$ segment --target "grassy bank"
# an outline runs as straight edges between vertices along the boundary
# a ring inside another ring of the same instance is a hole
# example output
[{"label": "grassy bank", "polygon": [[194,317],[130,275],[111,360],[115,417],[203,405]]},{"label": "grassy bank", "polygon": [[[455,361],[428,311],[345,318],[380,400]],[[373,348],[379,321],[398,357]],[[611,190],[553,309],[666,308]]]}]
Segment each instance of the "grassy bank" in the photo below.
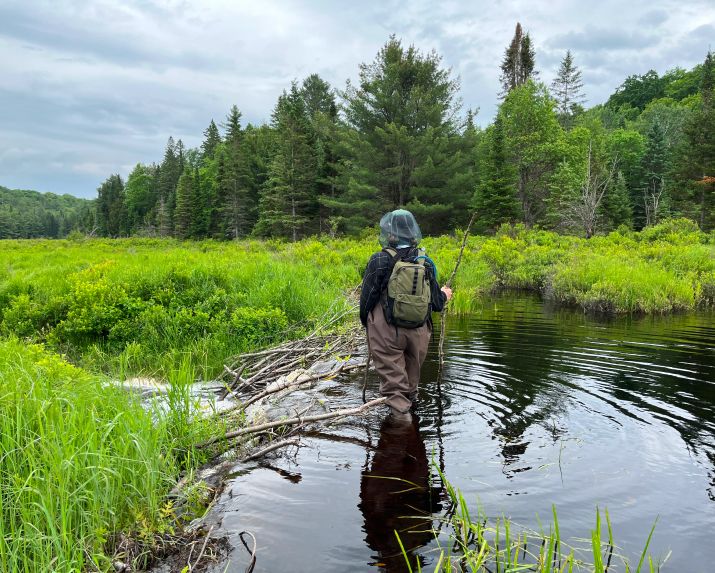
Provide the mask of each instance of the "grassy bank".
[{"label": "grassy bank", "polygon": [[200,432],[200,424],[190,424],[186,411],[177,400],[166,413],[147,411],[125,391],[110,385],[37,346],[24,344],[16,340],[0,341],[0,554],[0,571],[16,572],[112,570],[111,557],[121,531],[150,543],[153,534],[167,531],[172,525],[172,511],[165,497],[180,472],[195,463],[190,454],[191,444]]},{"label": "grassy bank", "polygon": [[[127,239],[123,240],[51,241],[0,241],[0,329],[3,333],[44,342],[90,369],[118,373],[165,374],[188,355],[202,376],[215,376],[228,356],[306,332],[334,305],[348,307],[343,293],[359,283],[364,264],[377,247],[376,240],[307,240],[294,244],[249,241],[230,243]],[[480,296],[497,289],[531,289],[561,303],[592,310],[619,313],[644,312],[657,313],[692,309],[715,300],[715,241],[687,221],[668,222],[639,233],[625,232],[587,240],[543,231],[507,228],[494,237],[471,237],[457,278],[453,312],[470,312],[480,307]],[[439,267],[443,281],[457,260],[460,236],[425,239],[424,245]]]}]

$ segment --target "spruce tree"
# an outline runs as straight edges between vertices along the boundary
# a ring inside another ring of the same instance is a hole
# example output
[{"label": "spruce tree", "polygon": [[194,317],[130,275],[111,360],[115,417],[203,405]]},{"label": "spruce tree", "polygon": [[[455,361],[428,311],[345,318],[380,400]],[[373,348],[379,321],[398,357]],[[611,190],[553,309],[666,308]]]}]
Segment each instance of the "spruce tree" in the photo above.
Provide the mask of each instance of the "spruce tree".
[{"label": "spruce tree", "polygon": [[535,79],[538,74],[535,69],[535,54],[529,34],[524,34],[520,23],[517,22],[514,35],[509,45],[505,50],[505,54],[501,66],[501,71],[500,80],[502,84],[502,97],[504,97],[513,89],[524,84],[530,79]]},{"label": "spruce tree", "polygon": [[191,169],[185,169],[179,180],[176,193],[176,205],[173,218],[174,224],[174,233],[177,238],[184,239],[190,238],[193,224],[195,200],[194,193],[194,178]]},{"label": "spruce tree", "polygon": [[556,77],[552,83],[552,93],[556,99],[559,120],[562,126],[567,129],[571,128],[573,124],[573,119],[580,109],[585,98],[582,91],[583,85],[581,77],[582,73],[575,65],[570,50],[568,50],[562,61]]},{"label": "spruce tree", "polygon": [[273,114],[273,125],[276,132],[276,152],[269,169],[269,176],[262,191],[259,206],[259,219],[254,230],[257,234],[265,236],[286,236],[296,240],[308,231],[308,224],[317,207],[316,186],[316,152],[313,133],[306,113],[305,104],[295,82],[289,92],[285,92],[279,99]]},{"label": "spruce tree", "polygon": [[201,156],[204,161],[213,159],[217,148],[221,141],[221,137],[218,128],[212,118],[209,125],[204,132],[204,140],[201,146]]},{"label": "spruce tree", "polygon": [[481,183],[474,197],[474,206],[478,214],[478,225],[481,229],[495,231],[502,223],[513,222],[519,219],[520,213],[519,205],[516,193],[516,179],[515,172],[510,162],[505,140],[504,127],[501,119],[498,115],[493,125],[488,130],[488,150]]}]

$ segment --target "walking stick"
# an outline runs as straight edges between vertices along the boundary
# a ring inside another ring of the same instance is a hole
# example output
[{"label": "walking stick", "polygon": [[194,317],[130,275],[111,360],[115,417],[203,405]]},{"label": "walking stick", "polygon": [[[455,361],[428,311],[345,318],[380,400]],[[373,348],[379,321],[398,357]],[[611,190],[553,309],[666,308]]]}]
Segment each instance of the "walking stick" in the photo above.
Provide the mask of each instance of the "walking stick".
[{"label": "walking stick", "polygon": [[362,392],[362,399],[363,403],[366,403],[366,391],[368,379],[368,375],[371,357],[371,353],[369,337],[367,326],[365,332],[366,332],[367,352],[367,358],[365,370],[364,374],[364,378]]},{"label": "walking stick", "polygon": [[[440,328],[439,355],[439,361],[438,376],[437,380],[438,384],[438,390],[440,389],[441,377],[444,364],[444,347],[446,316],[448,308],[445,304],[445,306],[441,313]],[[457,261],[452,272],[444,286],[451,288],[451,286],[461,262],[471,227],[476,216],[476,212],[472,214],[463,236],[462,242]]]}]

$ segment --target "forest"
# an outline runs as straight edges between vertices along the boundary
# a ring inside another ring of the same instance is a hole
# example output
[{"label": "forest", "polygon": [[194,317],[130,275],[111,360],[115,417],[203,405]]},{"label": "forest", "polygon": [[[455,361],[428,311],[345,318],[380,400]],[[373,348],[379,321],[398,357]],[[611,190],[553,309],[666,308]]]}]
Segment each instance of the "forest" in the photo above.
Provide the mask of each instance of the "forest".
[{"label": "forest", "polygon": [[137,164],[125,181],[116,173],[99,186],[96,204],[96,234],[103,236],[172,236],[180,239],[274,237],[296,240],[317,234],[352,235],[375,223],[383,212],[402,205],[414,212],[426,233],[440,234],[465,224],[471,210],[478,212],[477,231],[489,234],[505,223],[519,223],[588,237],[624,226],[638,230],[672,216],[689,217],[705,231],[714,227],[715,115],[713,108],[713,54],[692,70],[674,68],[660,76],[654,71],[628,77],[606,102],[585,110],[582,72],[570,51],[565,53],[556,78],[548,85],[541,80],[532,39],[518,24],[501,64],[501,102],[493,122],[485,130],[475,125],[476,109],[462,109],[459,82],[435,52],[424,53],[392,36],[370,63],[360,64],[359,81],[336,90],[316,74],[294,83],[276,101],[270,125],[242,125],[240,108],[233,106],[223,122],[210,121],[199,149],[187,149],[181,140],[169,139],[160,164]]},{"label": "forest", "polygon": [[293,240],[316,235],[354,235],[375,223],[383,212],[403,205],[415,213],[427,234],[440,234],[464,225],[471,211],[477,211],[476,231],[493,234],[502,224],[516,223],[588,237],[624,226],[635,231],[673,216],[691,218],[706,232],[715,226],[715,113],[713,109],[713,57],[709,51],[701,64],[689,71],[676,67],[660,75],[653,70],[627,77],[606,102],[586,109],[582,72],[570,51],[565,53],[556,77],[548,85],[542,80],[531,36],[518,24],[500,66],[502,90],[494,122],[482,129],[474,122],[479,109],[463,109],[459,81],[436,52],[425,53],[391,36],[372,62],[359,65],[359,82],[337,89],[315,74],[295,82],[277,99],[269,124],[243,126],[241,110],[234,104],[223,121],[210,120],[199,148],[187,148],[181,140],[169,137],[161,162],[136,165],[126,179],[113,173],[99,186],[97,199],[90,204],[50,195],[36,197],[30,207],[27,191],[12,195],[0,188],[0,237],[64,237],[72,230],[101,237],[168,236],[185,239],[283,238]]}]

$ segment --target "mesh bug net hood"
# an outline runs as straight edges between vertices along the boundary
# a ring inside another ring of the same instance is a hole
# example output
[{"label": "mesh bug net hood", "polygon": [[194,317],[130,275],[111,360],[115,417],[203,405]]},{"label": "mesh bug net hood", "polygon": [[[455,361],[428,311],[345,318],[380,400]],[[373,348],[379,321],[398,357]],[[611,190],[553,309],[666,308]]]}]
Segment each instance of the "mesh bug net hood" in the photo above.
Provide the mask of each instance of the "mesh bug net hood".
[{"label": "mesh bug net hood", "polygon": [[412,213],[403,209],[398,209],[384,215],[380,221],[380,233],[379,242],[383,248],[394,247],[415,246],[422,240],[422,233]]}]

